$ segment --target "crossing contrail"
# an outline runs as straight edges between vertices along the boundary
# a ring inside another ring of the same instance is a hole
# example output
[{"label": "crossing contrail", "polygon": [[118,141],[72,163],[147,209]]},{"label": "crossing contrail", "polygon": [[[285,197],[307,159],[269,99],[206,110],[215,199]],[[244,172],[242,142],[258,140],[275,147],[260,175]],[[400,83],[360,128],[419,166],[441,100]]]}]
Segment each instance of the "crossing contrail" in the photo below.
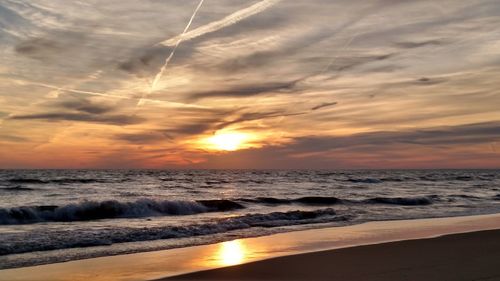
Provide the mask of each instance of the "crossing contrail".
[{"label": "crossing contrail", "polygon": [[282,0],[264,0],[255,4],[243,9],[233,13],[220,20],[212,22],[188,32],[174,37],[156,44],[158,45],[162,45],[171,47],[176,45],[179,40],[186,41],[196,38],[203,35],[217,31],[221,29],[232,25],[238,22],[256,14],[260,13],[276,4]]},{"label": "crossing contrail", "polygon": [[[173,48],[171,52],[167,58],[166,58],[164,63],[160,70],[155,76],[151,85],[149,92],[150,93],[154,92],[155,88],[157,84],[160,80],[167,68],[169,63],[173,57],[179,45],[183,40],[183,37],[189,29],[195,17],[202,5],[204,1],[205,0],[200,0],[190,19],[187,24],[182,33],[178,36],[176,38],[175,44],[173,44]],[[137,106],[142,105],[143,103],[143,99],[145,98],[146,94],[142,94],[144,95],[139,100]]]},{"label": "crossing contrail", "polygon": [[145,97],[155,91],[156,86],[164,74],[180,43],[184,41],[190,40],[208,33],[211,33],[234,24],[253,15],[258,14],[279,2],[282,0],[264,0],[234,13],[218,21],[213,22],[188,32],[189,29],[196,15],[203,4],[204,0],[200,0],[189,21],[182,33],[179,35],[159,43],[156,45],[161,45],[171,47],[173,47],[172,51],[166,59],[164,64],[154,78],[150,86],[149,92],[144,93],[142,97],[138,100],[137,106],[143,105]]}]

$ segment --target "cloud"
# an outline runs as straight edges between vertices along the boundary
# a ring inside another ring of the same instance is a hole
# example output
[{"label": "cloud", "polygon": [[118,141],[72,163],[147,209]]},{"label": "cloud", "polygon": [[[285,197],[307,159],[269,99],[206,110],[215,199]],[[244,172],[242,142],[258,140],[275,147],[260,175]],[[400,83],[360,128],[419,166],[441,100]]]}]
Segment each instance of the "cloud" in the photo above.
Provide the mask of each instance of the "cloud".
[{"label": "cloud", "polygon": [[36,38],[34,39],[30,39],[21,43],[15,47],[15,51],[19,54],[21,54],[35,58],[42,58],[48,55],[55,55],[63,50],[62,46],[56,42],[51,40],[40,38]]},{"label": "cloud", "polygon": [[[204,0],[200,0],[189,20],[183,31],[179,36],[180,36],[174,44],[172,50],[169,55],[165,59],[164,63],[157,74],[153,77],[151,85],[151,91],[152,93],[155,89],[157,84],[161,79],[166,70],[178,47],[183,40],[186,33],[189,29],[196,15],[203,4]],[[142,98],[146,97],[146,93],[145,95],[144,93],[141,99],[138,103],[137,106],[141,105],[142,103]]]},{"label": "cloud", "polygon": [[150,47],[139,50],[139,54],[125,61],[118,64],[118,69],[126,72],[132,74],[136,75],[139,77],[149,77],[157,71],[161,66],[164,59],[172,50],[171,48],[163,47]]},{"label": "cloud", "polygon": [[66,121],[74,121],[81,122],[98,123],[112,125],[117,125],[121,126],[128,125],[132,125],[141,123],[145,121],[145,119],[135,115],[125,115],[121,114],[107,115],[99,115],[84,113],[41,113],[39,114],[15,115],[10,117],[9,119],[14,120],[43,120],[55,122]]},{"label": "cloud", "polygon": [[404,48],[409,49],[422,47],[427,46],[439,46],[447,43],[449,43],[442,39],[432,39],[434,40],[416,41],[404,41],[395,43],[395,45],[401,48]]},{"label": "cloud", "polygon": [[171,140],[171,137],[164,133],[156,131],[152,131],[148,132],[138,133],[132,134],[128,133],[124,134],[118,134],[113,137],[118,140],[123,141],[134,144],[148,144],[155,143],[160,141]]},{"label": "cloud", "polygon": [[327,103],[323,103],[315,106],[310,109],[313,110],[313,111],[321,109],[327,107],[333,106],[339,104],[336,102],[331,102]]},{"label": "cloud", "polygon": [[172,142],[175,138],[179,137],[200,135],[209,131],[213,130],[219,119],[213,118],[199,118],[195,120],[191,120],[187,123],[178,125],[170,128],[161,129],[157,130],[152,130],[136,133],[130,133],[118,134],[114,135],[114,139],[123,141],[134,144],[149,144],[156,143],[162,141],[166,141]]},{"label": "cloud", "polygon": [[62,101],[55,105],[63,108],[66,109],[74,110],[90,114],[102,114],[110,112],[116,109],[114,108],[116,107],[102,103],[103,102],[98,103],[92,102],[86,99],[79,99],[75,100]]},{"label": "cloud", "polygon": [[427,77],[421,77],[423,78],[419,78],[414,84],[419,85],[434,85],[443,83],[448,81],[448,79],[440,77],[433,78]]},{"label": "cloud", "polygon": [[493,142],[500,138],[500,121],[496,122],[491,122],[441,127],[423,129],[411,131],[383,131],[357,134],[349,136],[332,136],[302,137],[294,139],[293,143],[286,148],[292,151],[297,152],[327,151],[327,150],[368,145],[372,147],[383,146],[398,144],[407,144],[432,147],[442,145],[464,145]]},{"label": "cloud", "polygon": [[281,93],[285,93],[291,91],[297,84],[301,79],[287,82],[277,82],[259,85],[242,85],[227,89],[209,91],[199,92],[193,93],[189,95],[189,100],[195,100],[207,98],[220,97],[246,97],[259,95],[264,94]]},{"label": "cloud", "polygon": [[[498,88],[500,7],[497,0],[457,1],[381,1],[317,0],[310,1],[228,0],[205,1],[169,65],[168,75],[141,108],[134,108],[143,93],[147,92],[155,75],[173,48],[199,0],[148,1],[147,5],[134,0],[111,0],[96,5],[87,1],[42,1],[37,4],[26,0],[0,1],[0,109],[8,114],[0,114],[2,141],[17,136],[29,139],[24,145],[28,153],[20,154],[14,140],[3,146],[2,150],[18,158],[19,163],[40,163],[61,151],[72,151],[71,159],[87,146],[101,156],[111,150],[123,148],[124,159],[133,147],[138,154],[129,161],[163,154],[159,152],[145,155],[138,144],[148,144],[147,149],[169,148],[168,160],[178,163],[194,162],[209,158],[206,168],[217,164],[215,160],[234,158],[234,161],[255,161],[264,166],[273,163],[280,167],[309,164],[315,167],[336,162],[340,168],[342,163],[399,160],[411,163],[439,154],[453,164],[458,150],[479,160],[490,161],[488,140],[494,141],[495,126],[483,122],[497,122],[500,93]],[[254,143],[258,149],[211,155],[189,142],[223,129],[258,135]],[[120,165],[121,160],[106,162],[103,156],[95,165]],[[140,124],[140,126],[113,129],[107,125]],[[148,166],[149,160],[139,160],[135,167]],[[155,158],[151,165],[162,166],[162,159]],[[469,129],[464,123],[475,123]],[[40,143],[42,148],[30,149]],[[347,136],[351,132],[366,132]]]},{"label": "cloud", "polygon": [[47,62],[50,61],[67,62],[65,63],[71,62],[71,56],[78,56],[77,52],[83,49],[85,42],[88,39],[85,33],[70,31],[56,31],[47,34],[43,37],[37,37],[25,39],[16,45],[14,49],[17,54],[26,56],[35,59]]},{"label": "cloud", "polygon": [[0,142],[2,141],[18,143],[16,142],[25,142],[29,140],[23,137],[12,135],[0,134]]},{"label": "cloud", "polygon": [[223,121],[218,123],[215,127],[218,130],[223,129],[232,125],[246,122],[262,120],[272,118],[292,116],[296,116],[305,114],[308,112],[301,112],[289,113],[282,111],[272,111],[270,112],[249,112],[241,114],[239,116],[228,121]]},{"label": "cloud", "polygon": [[180,125],[182,126],[175,127],[171,129],[166,129],[165,132],[169,133],[167,134],[180,135],[195,135],[200,134],[212,129],[214,120],[213,119],[210,119],[206,120],[202,120],[197,122],[199,123]]},{"label": "cloud", "polygon": [[259,13],[260,13],[280,2],[280,0],[264,0],[245,8],[231,14],[220,20],[207,24],[188,32],[158,43],[161,45],[172,47],[176,45],[179,40],[188,41],[193,39],[219,30],[237,23],[240,21]]}]

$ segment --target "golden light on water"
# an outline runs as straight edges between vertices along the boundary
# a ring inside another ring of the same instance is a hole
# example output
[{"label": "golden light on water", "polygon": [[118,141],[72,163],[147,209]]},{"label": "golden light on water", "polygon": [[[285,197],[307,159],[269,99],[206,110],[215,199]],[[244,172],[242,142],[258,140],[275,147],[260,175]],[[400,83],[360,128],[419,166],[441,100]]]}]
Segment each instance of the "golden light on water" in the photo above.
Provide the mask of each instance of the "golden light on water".
[{"label": "golden light on water", "polygon": [[240,264],[245,260],[247,252],[246,246],[239,240],[234,240],[232,241],[222,242],[217,256],[218,263],[224,266],[228,266]]},{"label": "golden light on water", "polygon": [[209,137],[206,141],[211,148],[218,150],[230,151],[234,151],[239,149],[243,147],[250,138],[248,134],[237,132],[221,132]]}]

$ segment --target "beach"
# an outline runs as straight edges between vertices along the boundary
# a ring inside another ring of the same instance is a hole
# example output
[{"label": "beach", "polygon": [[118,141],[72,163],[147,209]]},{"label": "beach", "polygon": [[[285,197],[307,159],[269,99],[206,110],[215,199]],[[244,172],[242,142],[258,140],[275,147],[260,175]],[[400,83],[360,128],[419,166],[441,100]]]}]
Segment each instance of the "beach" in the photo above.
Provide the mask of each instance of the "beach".
[{"label": "beach", "polygon": [[162,279],[163,281],[172,280],[345,280],[356,281],[367,280],[378,281],[401,280],[434,280],[439,281],[450,280],[500,280],[500,230],[448,235],[436,238],[403,241],[363,246],[304,254],[283,257],[236,266],[188,274],[171,278]]},{"label": "beach", "polygon": [[283,233],[260,237],[240,239],[205,245],[167,250],[86,259],[43,265],[0,270],[0,280],[18,281],[109,280],[131,281],[148,280],[500,280],[498,265],[500,258],[500,214],[408,220],[380,221],[341,227],[333,227]]}]

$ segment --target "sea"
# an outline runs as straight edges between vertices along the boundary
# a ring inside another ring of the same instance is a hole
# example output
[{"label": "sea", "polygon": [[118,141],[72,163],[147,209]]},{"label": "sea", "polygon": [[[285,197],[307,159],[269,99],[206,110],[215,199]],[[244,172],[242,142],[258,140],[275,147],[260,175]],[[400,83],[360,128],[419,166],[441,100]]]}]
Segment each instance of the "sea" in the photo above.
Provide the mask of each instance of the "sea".
[{"label": "sea", "polygon": [[343,226],[375,221],[460,216],[496,213],[500,212],[500,171],[496,170],[0,170],[0,269],[19,267],[104,256],[184,247],[305,229]]}]

